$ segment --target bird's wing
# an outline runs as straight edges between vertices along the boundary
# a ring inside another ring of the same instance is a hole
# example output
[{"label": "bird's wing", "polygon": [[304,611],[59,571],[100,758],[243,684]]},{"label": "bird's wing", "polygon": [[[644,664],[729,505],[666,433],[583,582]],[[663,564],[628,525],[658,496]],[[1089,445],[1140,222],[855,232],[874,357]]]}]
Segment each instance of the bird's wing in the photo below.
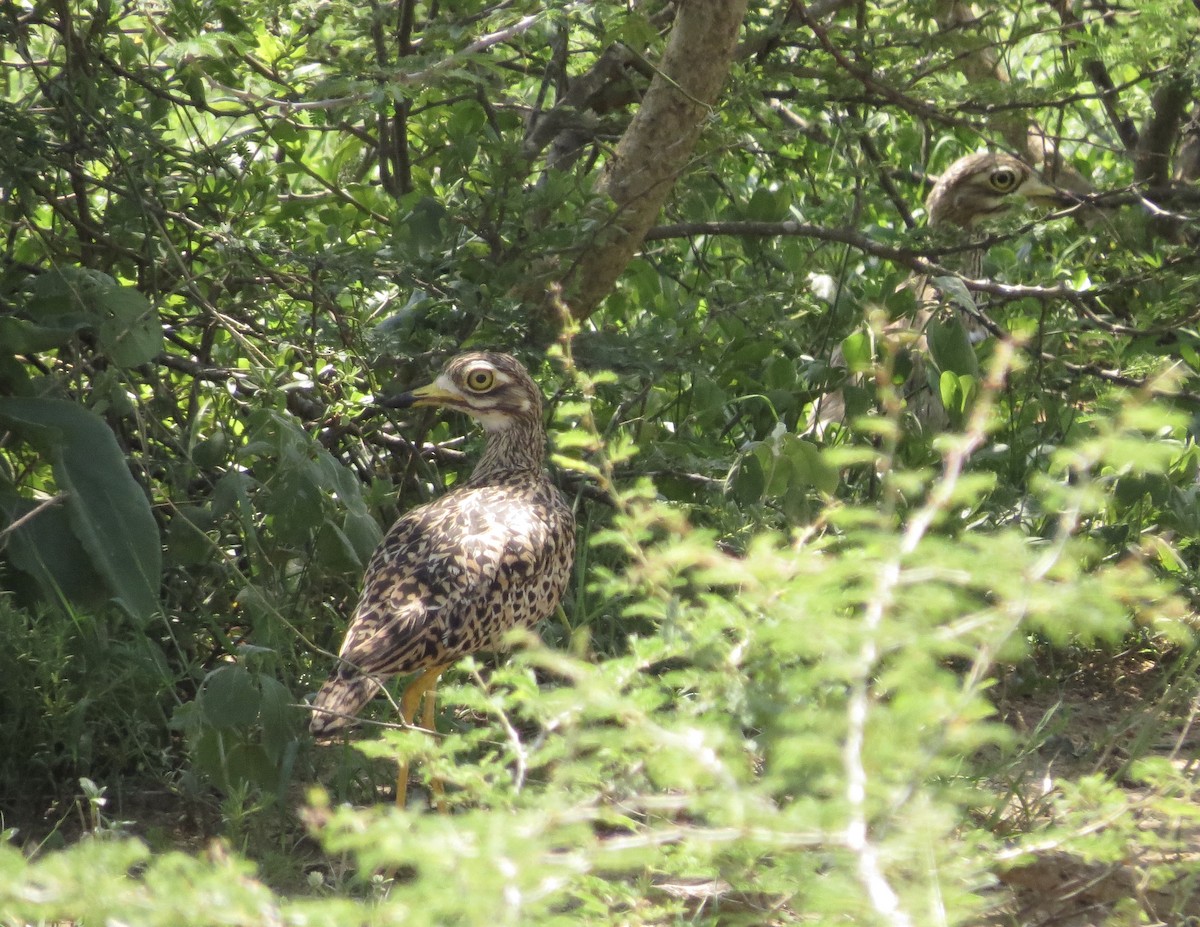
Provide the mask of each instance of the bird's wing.
[{"label": "bird's wing", "polygon": [[507,505],[504,493],[490,486],[456,492],[407,513],[394,524],[371,559],[364,581],[364,588],[339,655],[344,663],[368,675],[383,676],[410,672],[456,658],[473,649],[481,649],[487,641],[467,640],[483,618],[502,580],[503,569],[511,560],[512,551],[532,541],[535,547],[547,526]]}]

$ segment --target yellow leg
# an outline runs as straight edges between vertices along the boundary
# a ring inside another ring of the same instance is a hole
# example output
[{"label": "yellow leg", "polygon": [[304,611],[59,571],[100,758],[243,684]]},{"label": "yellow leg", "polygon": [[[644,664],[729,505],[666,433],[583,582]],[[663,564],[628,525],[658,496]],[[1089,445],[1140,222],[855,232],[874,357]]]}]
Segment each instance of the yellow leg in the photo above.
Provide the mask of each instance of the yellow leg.
[{"label": "yellow leg", "polygon": [[[431,732],[436,732],[436,718],[435,714],[436,700],[436,680],[435,685],[431,686],[425,694],[422,716],[422,727]],[[447,808],[444,797],[444,785],[440,778],[434,777],[431,781],[431,793],[437,811],[442,814],[447,814]]]},{"label": "yellow leg", "polygon": [[[428,703],[432,705],[437,682],[446,665],[439,665],[426,670],[407,687],[401,699],[401,716],[406,727],[412,725],[422,697],[428,692],[430,696]],[[406,805],[409,765],[407,759],[399,762],[395,801],[397,807],[403,809]],[[427,716],[432,717],[432,707],[426,707]]]}]

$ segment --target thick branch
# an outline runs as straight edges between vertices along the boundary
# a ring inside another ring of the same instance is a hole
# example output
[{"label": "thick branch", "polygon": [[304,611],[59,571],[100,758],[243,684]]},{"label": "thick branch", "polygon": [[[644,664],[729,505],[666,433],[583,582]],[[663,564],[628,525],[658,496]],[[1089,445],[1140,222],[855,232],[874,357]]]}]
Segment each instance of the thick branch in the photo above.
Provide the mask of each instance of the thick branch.
[{"label": "thick branch", "polygon": [[572,80],[569,88],[550,110],[532,113],[522,148],[523,155],[532,161],[548,146],[554,145],[547,165],[560,170],[568,168],[574,154],[594,136],[600,116],[636,101],[638,92],[629,79],[630,71],[646,72],[647,79],[653,75],[639,57],[624,45],[616,44],[607,48],[588,71]]},{"label": "thick branch", "polygon": [[[1132,120],[1122,111],[1116,86],[1103,62],[1096,57],[1087,57],[1082,64],[1083,69],[1094,86],[1101,94],[1100,99],[1111,124],[1125,149],[1130,152],[1134,151],[1138,143],[1138,132]],[[1077,30],[1082,31],[1086,28],[1085,24],[1076,14],[1067,0],[1053,0],[1052,4],[1067,31]]]},{"label": "thick branch", "polygon": [[611,215],[568,275],[564,287],[572,315],[579,320],[588,317],[607,294],[639,248],[643,238],[691,156],[702,129],[728,73],[748,0],[690,0],[681,4],[660,66],[642,103],[598,181],[597,191],[611,199]]},{"label": "thick branch", "polygon": [[1165,185],[1171,179],[1171,155],[1177,143],[1185,115],[1192,97],[1192,82],[1189,75],[1176,73],[1168,75],[1156,89],[1151,100],[1152,112],[1142,130],[1134,156],[1134,181],[1149,186]]}]

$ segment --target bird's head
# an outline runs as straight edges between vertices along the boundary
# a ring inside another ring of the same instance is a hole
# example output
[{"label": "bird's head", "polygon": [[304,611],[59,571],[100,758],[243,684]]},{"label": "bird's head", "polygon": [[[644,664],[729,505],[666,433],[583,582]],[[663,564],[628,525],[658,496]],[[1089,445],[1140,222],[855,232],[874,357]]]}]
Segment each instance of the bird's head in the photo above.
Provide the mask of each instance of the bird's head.
[{"label": "bird's head", "polygon": [[401,408],[431,406],[455,409],[466,413],[480,422],[486,431],[504,431],[518,423],[541,422],[541,392],[518,360],[507,354],[491,352],[471,352],[452,357],[431,384],[380,401],[380,405],[390,408]]},{"label": "bird's head", "polygon": [[1062,194],[1043,181],[1030,166],[1018,159],[1002,153],[981,153],[960,158],[943,173],[925,201],[929,225],[953,225],[966,228],[1011,209],[1019,198],[1042,205],[1056,205],[1062,202]]}]

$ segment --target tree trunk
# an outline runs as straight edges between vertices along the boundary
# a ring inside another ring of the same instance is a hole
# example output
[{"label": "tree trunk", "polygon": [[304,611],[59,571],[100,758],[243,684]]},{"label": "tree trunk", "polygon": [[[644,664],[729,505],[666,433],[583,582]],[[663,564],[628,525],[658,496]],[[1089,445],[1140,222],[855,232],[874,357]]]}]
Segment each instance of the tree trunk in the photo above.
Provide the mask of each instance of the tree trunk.
[{"label": "tree trunk", "polygon": [[641,245],[645,233],[655,221],[666,198],[691,157],[701,131],[729,71],[747,0],[682,0],[661,64],[638,110],[598,180],[598,191],[609,198],[609,220],[567,274],[563,288],[572,317],[585,320],[606,296]]}]

